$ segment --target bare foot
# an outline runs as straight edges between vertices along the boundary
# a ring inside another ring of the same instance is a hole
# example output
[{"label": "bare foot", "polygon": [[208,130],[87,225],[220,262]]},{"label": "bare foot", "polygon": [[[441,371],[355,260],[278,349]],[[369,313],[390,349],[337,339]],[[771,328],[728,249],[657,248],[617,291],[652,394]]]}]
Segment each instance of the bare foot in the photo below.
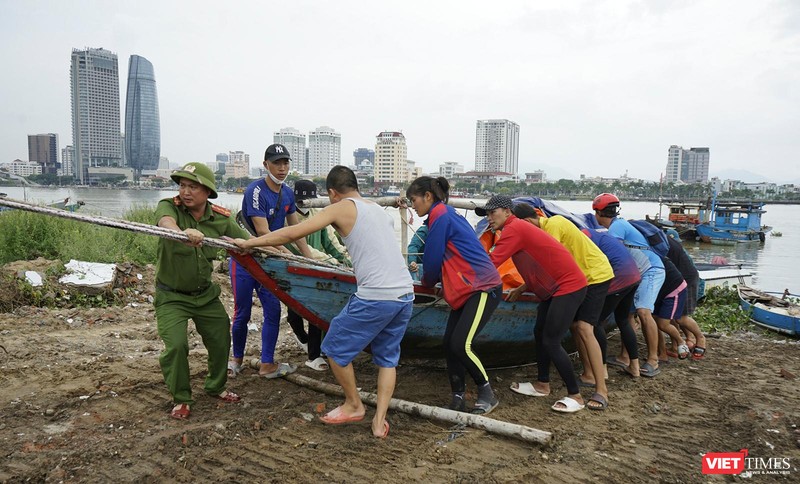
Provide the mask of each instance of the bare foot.
[{"label": "bare foot", "polygon": [[384,439],[388,436],[390,427],[388,422],[384,419],[377,427],[376,431],[376,425],[374,419],[372,423],[372,428],[373,436],[377,438]]},{"label": "bare foot", "polygon": [[639,378],[640,374],[638,366],[634,369],[632,364],[628,366],[621,369],[632,377],[635,378]]}]

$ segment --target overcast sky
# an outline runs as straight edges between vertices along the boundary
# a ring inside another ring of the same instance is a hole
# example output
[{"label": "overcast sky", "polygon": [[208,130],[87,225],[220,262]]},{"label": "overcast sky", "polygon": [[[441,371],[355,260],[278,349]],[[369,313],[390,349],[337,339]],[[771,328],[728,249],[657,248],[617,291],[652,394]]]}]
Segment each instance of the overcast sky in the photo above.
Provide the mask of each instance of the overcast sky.
[{"label": "overcast sky", "polygon": [[342,163],[351,164],[353,149],[373,146],[380,130],[401,130],[407,138],[408,156],[428,171],[438,170],[438,163],[453,161],[474,168],[475,123],[477,119],[506,118],[520,124],[520,173],[544,168],[551,176],[631,176],[656,180],[665,168],[669,144],[711,147],[711,174],[725,170],[748,170],[776,180],[797,179],[800,159],[800,2],[792,0],[503,1],[330,1],[191,2],[155,1],[120,2],[0,0],[0,54],[4,73],[0,78],[0,163],[27,158],[27,134],[56,132],[61,146],[71,144],[69,67],[72,48],[103,47],[119,55],[121,112],[123,117],[129,55],[142,55],[154,64],[160,106],[162,151],[172,162],[213,161],[216,153],[243,149],[257,164],[276,130],[290,126],[306,132],[327,124],[342,134]]}]

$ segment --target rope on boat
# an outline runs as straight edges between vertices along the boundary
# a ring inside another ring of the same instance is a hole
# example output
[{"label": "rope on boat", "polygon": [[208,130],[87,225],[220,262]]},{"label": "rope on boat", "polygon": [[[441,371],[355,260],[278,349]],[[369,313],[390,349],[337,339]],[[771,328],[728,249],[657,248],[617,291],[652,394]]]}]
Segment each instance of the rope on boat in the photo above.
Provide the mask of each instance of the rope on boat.
[{"label": "rope on boat", "polygon": [[[85,215],[53,208],[41,206],[6,198],[0,198],[0,205],[11,208],[87,223],[155,236],[180,242],[189,242],[188,236],[184,233],[153,225],[98,216]],[[352,269],[342,266],[338,266],[291,254],[277,253],[260,248],[252,249],[255,255],[266,257],[275,257],[311,265],[328,268],[335,268],[342,271],[352,273]],[[230,251],[240,252],[238,246],[224,239],[205,237],[201,244]]]}]

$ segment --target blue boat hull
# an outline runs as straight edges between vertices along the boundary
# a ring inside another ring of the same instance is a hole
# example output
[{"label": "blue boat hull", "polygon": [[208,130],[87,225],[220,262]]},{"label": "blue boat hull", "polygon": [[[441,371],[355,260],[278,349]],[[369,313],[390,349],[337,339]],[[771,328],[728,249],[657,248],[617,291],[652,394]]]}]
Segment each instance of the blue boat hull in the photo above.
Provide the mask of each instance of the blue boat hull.
[{"label": "blue boat hull", "polygon": [[738,242],[763,242],[765,237],[764,231],[746,231],[726,229],[713,226],[709,224],[700,224],[695,227],[697,234],[703,242],[730,244],[734,244]]},{"label": "blue boat hull", "polygon": [[[299,260],[276,257],[257,257],[231,253],[234,258],[281,301],[308,321],[323,329],[327,329],[330,321],[339,313],[356,289],[355,278],[351,272],[304,262]],[[535,361],[534,338],[534,329],[538,300],[531,294],[523,294],[515,303],[502,301],[484,328],[474,339],[473,348],[485,365],[493,367],[527,364]],[[441,343],[450,309],[444,300],[436,296],[432,289],[414,285],[415,298],[412,316],[402,343],[402,354],[404,359],[441,359],[445,355]]]},{"label": "blue boat hull", "polygon": [[[757,304],[755,300],[747,295],[748,288],[744,288],[740,285],[739,290],[740,304],[743,310],[751,312],[750,319],[756,324],[762,327],[784,334],[796,337],[800,336],[800,316],[794,316],[786,313],[779,308],[763,304]],[[782,295],[779,293],[772,293],[768,292],[762,294],[778,297]],[[797,296],[791,295],[796,298]]]}]

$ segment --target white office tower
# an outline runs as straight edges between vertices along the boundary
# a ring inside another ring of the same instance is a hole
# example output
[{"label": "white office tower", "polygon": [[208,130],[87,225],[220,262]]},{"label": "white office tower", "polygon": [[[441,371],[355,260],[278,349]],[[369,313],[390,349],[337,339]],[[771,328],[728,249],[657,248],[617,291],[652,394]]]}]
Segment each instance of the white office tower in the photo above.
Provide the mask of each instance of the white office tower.
[{"label": "white office tower", "polygon": [[671,145],[668,151],[668,162],[666,168],[665,181],[674,183],[680,181],[686,183],[706,183],[708,179],[710,156],[710,149],[707,147],[695,147],[685,150],[681,147],[676,145]]},{"label": "white office tower", "polygon": [[123,163],[122,144],[121,145],[120,97],[117,55],[107,50],[87,48],[86,50],[73,49],[71,57],[71,68],[70,72],[73,144],[75,152],[74,161],[74,175],[79,184],[89,183],[89,167],[121,167]]},{"label": "white office tower", "polygon": [[273,143],[280,144],[287,148],[292,159],[291,168],[305,174],[308,173],[308,162],[306,159],[306,135],[302,133],[298,130],[292,127],[287,127],[275,132],[273,136]]},{"label": "white office tower", "polygon": [[476,124],[475,171],[482,172],[502,172],[518,175],[519,133],[519,125],[506,119],[491,119],[489,120],[478,120]]},{"label": "white office tower", "polygon": [[313,175],[326,176],[332,167],[341,164],[341,134],[336,132],[333,128],[326,126],[322,126],[309,133],[308,140],[308,168],[307,173]]}]

